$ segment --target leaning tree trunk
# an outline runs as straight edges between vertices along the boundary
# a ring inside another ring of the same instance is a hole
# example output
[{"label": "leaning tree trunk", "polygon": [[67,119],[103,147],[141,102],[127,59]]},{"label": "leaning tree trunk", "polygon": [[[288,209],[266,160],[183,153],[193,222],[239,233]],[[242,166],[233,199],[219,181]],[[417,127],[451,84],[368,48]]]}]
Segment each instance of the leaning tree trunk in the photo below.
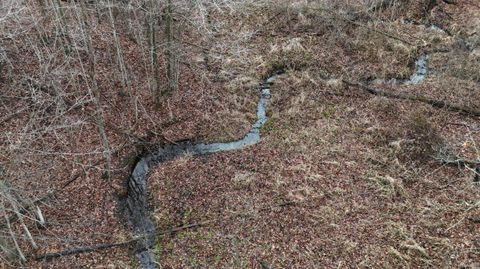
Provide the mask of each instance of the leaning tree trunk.
[{"label": "leaning tree trunk", "polygon": [[59,0],[52,0],[52,6],[54,10],[54,13],[56,17],[56,20],[55,24],[59,31],[61,31],[61,35],[63,43],[64,49],[64,51],[66,55],[70,54],[72,46],[70,36],[70,32],[68,26],[63,9],[62,5]]},{"label": "leaning tree trunk", "polygon": [[151,70],[151,80],[150,86],[154,99],[156,107],[158,108],[160,103],[161,90],[160,81],[160,75],[158,58],[158,54],[156,38],[156,28],[157,16],[156,9],[155,0],[150,0],[150,5],[147,18],[146,19],[146,30],[148,43],[149,47],[149,51]]},{"label": "leaning tree trunk", "polygon": [[118,66],[121,76],[123,90],[121,92],[122,95],[128,94],[131,99],[132,95],[131,85],[125,63],[122,48],[120,42],[120,38],[119,38],[114,16],[112,8],[113,3],[111,0],[108,4],[108,10],[110,22],[112,28],[112,32],[114,40],[114,45],[117,62]]},{"label": "leaning tree trunk", "polygon": [[96,78],[96,63],[95,56],[92,44],[91,38],[87,30],[88,26],[87,21],[87,15],[85,3],[85,0],[80,0],[82,16],[81,16],[83,21],[81,23],[83,30],[84,36],[87,46],[87,52],[89,60],[89,75],[92,85],[88,87],[89,93],[92,97],[95,107],[95,116],[97,123],[104,150],[103,149],[103,154],[106,161],[106,174],[107,178],[110,178],[111,168],[111,155],[109,143],[108,138],[106,132],[104,116],[99,100],[100,100],[100,90],[97,83]]},{"label": "leaning tree trunk", "polygon": [[165,10],[165,27],[166,45],[165,52],[167,68],[167,79],[168,81],[167,86],[167,90],[164,94],[169,94],[178,89],[178,60],[176,50],[174,32],[173,8],[171,0],[168,0],[166,9]]}]

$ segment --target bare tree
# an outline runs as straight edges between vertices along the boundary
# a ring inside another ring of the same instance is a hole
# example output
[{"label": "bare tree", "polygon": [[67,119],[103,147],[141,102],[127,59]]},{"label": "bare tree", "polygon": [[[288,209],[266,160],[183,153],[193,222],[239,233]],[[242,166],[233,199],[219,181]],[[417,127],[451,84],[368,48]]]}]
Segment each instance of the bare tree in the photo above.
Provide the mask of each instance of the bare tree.
[{"label": "bare tree", "polygon": [[[132,98],[131,83],[128,77],[128,74],[125,63],[119,37],[118,36],[117,28],[115,22],[115,20],[112,9],[113,3],[114,2],[110,1],[108,3],[108,13],[113,35],[115,51],[118,67],[120,71],[122,82],[123,91],[126,91],[127,94]],[[122,95],[126,93],[122,92]]]},{"label": "bare tree", "polygon": [[151,79],[150,77],[151,84],[150,86],[153,94],[156,107],[158,108],[160,104],[161,91],[160,78],[160,68],[158,58],[157,35],[157,30],[156,25],[158,20],[157,5],[155,4],[156,0],[149,0],[149,8],[147,12],[146,21],[146,29],[147,37],[149,48],[149,53],[151,73]]},{"label": "bare tree", "polygon": [[165,30],[166,42],[165,51],[167,79],[167,89],[166,94],[169,94],[174,91],[178,90],[178,62],[177,51],[175,43],[175,28],[173,14],[173,8],[172,1],[168,0],[164,15],[165,21]]},{"label": "bare tree", "polygon": [[85,3],[85,0],[80,0],[81,12],[81,24],[83,31],[83,36],[86,42],[89,61],[89,69],[88,74],[90,78],[91,86],[87,87],[89,93],[92,97],[93,101],[95,105],[95,116],[97,121],[97,125],[103,145],[104,150],[103,154],[106,160],[106,173],[108,179],[111,175],[111,155],[109,143],[105,127],[105,122],[102,108],[100,104],[100,90],[97,83],[96,76],[96,66],[95,53],[93,49],[92,44],[91,38],[89,34],[89,27],[87,23],[88,19]]}]

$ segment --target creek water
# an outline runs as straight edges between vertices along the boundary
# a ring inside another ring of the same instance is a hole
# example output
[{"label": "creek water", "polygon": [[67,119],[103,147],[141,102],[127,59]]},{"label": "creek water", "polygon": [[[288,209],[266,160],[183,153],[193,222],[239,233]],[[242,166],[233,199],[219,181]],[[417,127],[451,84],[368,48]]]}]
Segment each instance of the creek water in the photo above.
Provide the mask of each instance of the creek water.
[{"label": "creek water", "polygon": [[428,64],[429,55],[420,55],[415,61],[415,69],[413,73],[408,79],[404,79],[394,78],[388,80],[380,79],[376,79],[372,81],[370,81],[374,84],[380,84],[403,85],[413,85],[421,83],[426,77],[429,71]]},{"label": "creek water", "polygon": [[128,193],[124,203],[126,214],[137,236],[142,236],[142,240],[137,241],[135,249],[136,257],[140,264],[140,268],[149,269],[157,268],[156,257],[154,251],[156,236],[155,226],[150,217],[148,201],[147,174],[152,167],[161,163],[187,154],[198,155],[202,155],[225,151],[238,150],[250,145],[257,144],[260,140],[260,130],[267,120],[266,112],[268,101],[270,97],[270,88],[278,74],[268,77],[260,87],[260,96],[257,107],[257,119],[247,134],[241,139],[229,142],[221,143],[201,143],[195,144],[188,141],[179,143],[160,146],[141,157],[135,165],[132,173],[128,179],[127,185]]},{"label": "creek water", "polygon": [[403,81],[403,84],[418,84],[424,80],[428,72],[428,55],[421,55],[415,62],[415,67],[416,67],[415,71],[408,80]]}]

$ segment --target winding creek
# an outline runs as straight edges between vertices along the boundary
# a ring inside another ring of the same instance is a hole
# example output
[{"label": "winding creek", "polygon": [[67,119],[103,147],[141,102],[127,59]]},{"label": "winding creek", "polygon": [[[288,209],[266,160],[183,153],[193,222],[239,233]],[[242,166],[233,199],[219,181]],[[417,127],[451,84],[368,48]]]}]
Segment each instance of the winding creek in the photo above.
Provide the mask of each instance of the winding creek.
[{"label": "winding creek", "polygon": [[[225,151],[238,150],[250,145],[254,145],[260,141],[260,130],[267,120],[266,112],[268,101],[270,97],[270,88],[277,77],[281,72],[267,78],[260,86],[260,96],[257,107],[257,120],[252,126],[250,130],[242,139],[223,143],[213,143],[209,144],[201,143],[195,144],[189,141],[161,146],[141,157],[135,165],[132,173],[128,180],[127,184],[128,194],[124,202],[125,211],[128,219],[134,228],[135,234],[144,238],[138,241],[135,249],[136,257],[138,260],[141,268],[150,269],[157,268],[157,264],[154,249],[156,237],[156,232],[154,223],[150,218],[148,201],[147,178],[147,174],[152,167],[159,164],[187,154],[198,155],[202,155]],[[415,62],[415,70],[409,79],[395,79],[386,83],[391,83],[403,85],[418,84],[424,80],[428,72],[428,55],[421,55]]]},{"label": "winding creek", "polygon": [[217,152],[241,149],[247,146],[255,144],[260,141],[260,130],[267,120],[266,112],[268,100],[270,97],[270,88],[274,81],[280,73],[280,72],[266,79],[260,87],[260,96],[257,107],[257,120],[252,126],[250,130],[242,139],[230,142],[205,144],[205,143],[194,144],[188,141],[159,147],[145,155],[137,162],[127,183],[128,194],[125,200],[125,211],[130,222],[133,226],[136,234],[140,236],[144,236],[144,240],[138,241],[135,252],[141,268],[157,268],[156,259],[154,251],[155,239],[156,235],[155,226],[149,215],[147,183],[147,175],[150,169],[156,165],[176,158],[187,154],[198,155],[203,155]]},{"label": "winding creek", "polygon": [[380,84],[403,85],[413,85],[421,83],[426,77],[429,70],[428,67],[428,63],[429,55],[427,54],[423,54],[418,57],[415,61],[415,72],[407,79],[395,78],[388,80],[381,79],[377,79],[372,81],[373,84]]}]

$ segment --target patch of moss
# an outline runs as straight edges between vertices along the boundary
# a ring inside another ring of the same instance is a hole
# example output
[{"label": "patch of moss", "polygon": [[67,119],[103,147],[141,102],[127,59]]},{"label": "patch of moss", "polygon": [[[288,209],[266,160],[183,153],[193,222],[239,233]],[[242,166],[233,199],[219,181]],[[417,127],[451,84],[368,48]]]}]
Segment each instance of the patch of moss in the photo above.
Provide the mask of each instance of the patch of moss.
[{"label": "patch of moss", "polygon": [[322,112],[322,117],[326,119],[331,119],[335,117],[336,111],[336,107],[334,106],[327,106]]},{"label": "patch of moss", "polygon": [[124,157],[123,164],[128,167],[133,167],[139,159],[140,158],[136,155],[132,153]]}]

